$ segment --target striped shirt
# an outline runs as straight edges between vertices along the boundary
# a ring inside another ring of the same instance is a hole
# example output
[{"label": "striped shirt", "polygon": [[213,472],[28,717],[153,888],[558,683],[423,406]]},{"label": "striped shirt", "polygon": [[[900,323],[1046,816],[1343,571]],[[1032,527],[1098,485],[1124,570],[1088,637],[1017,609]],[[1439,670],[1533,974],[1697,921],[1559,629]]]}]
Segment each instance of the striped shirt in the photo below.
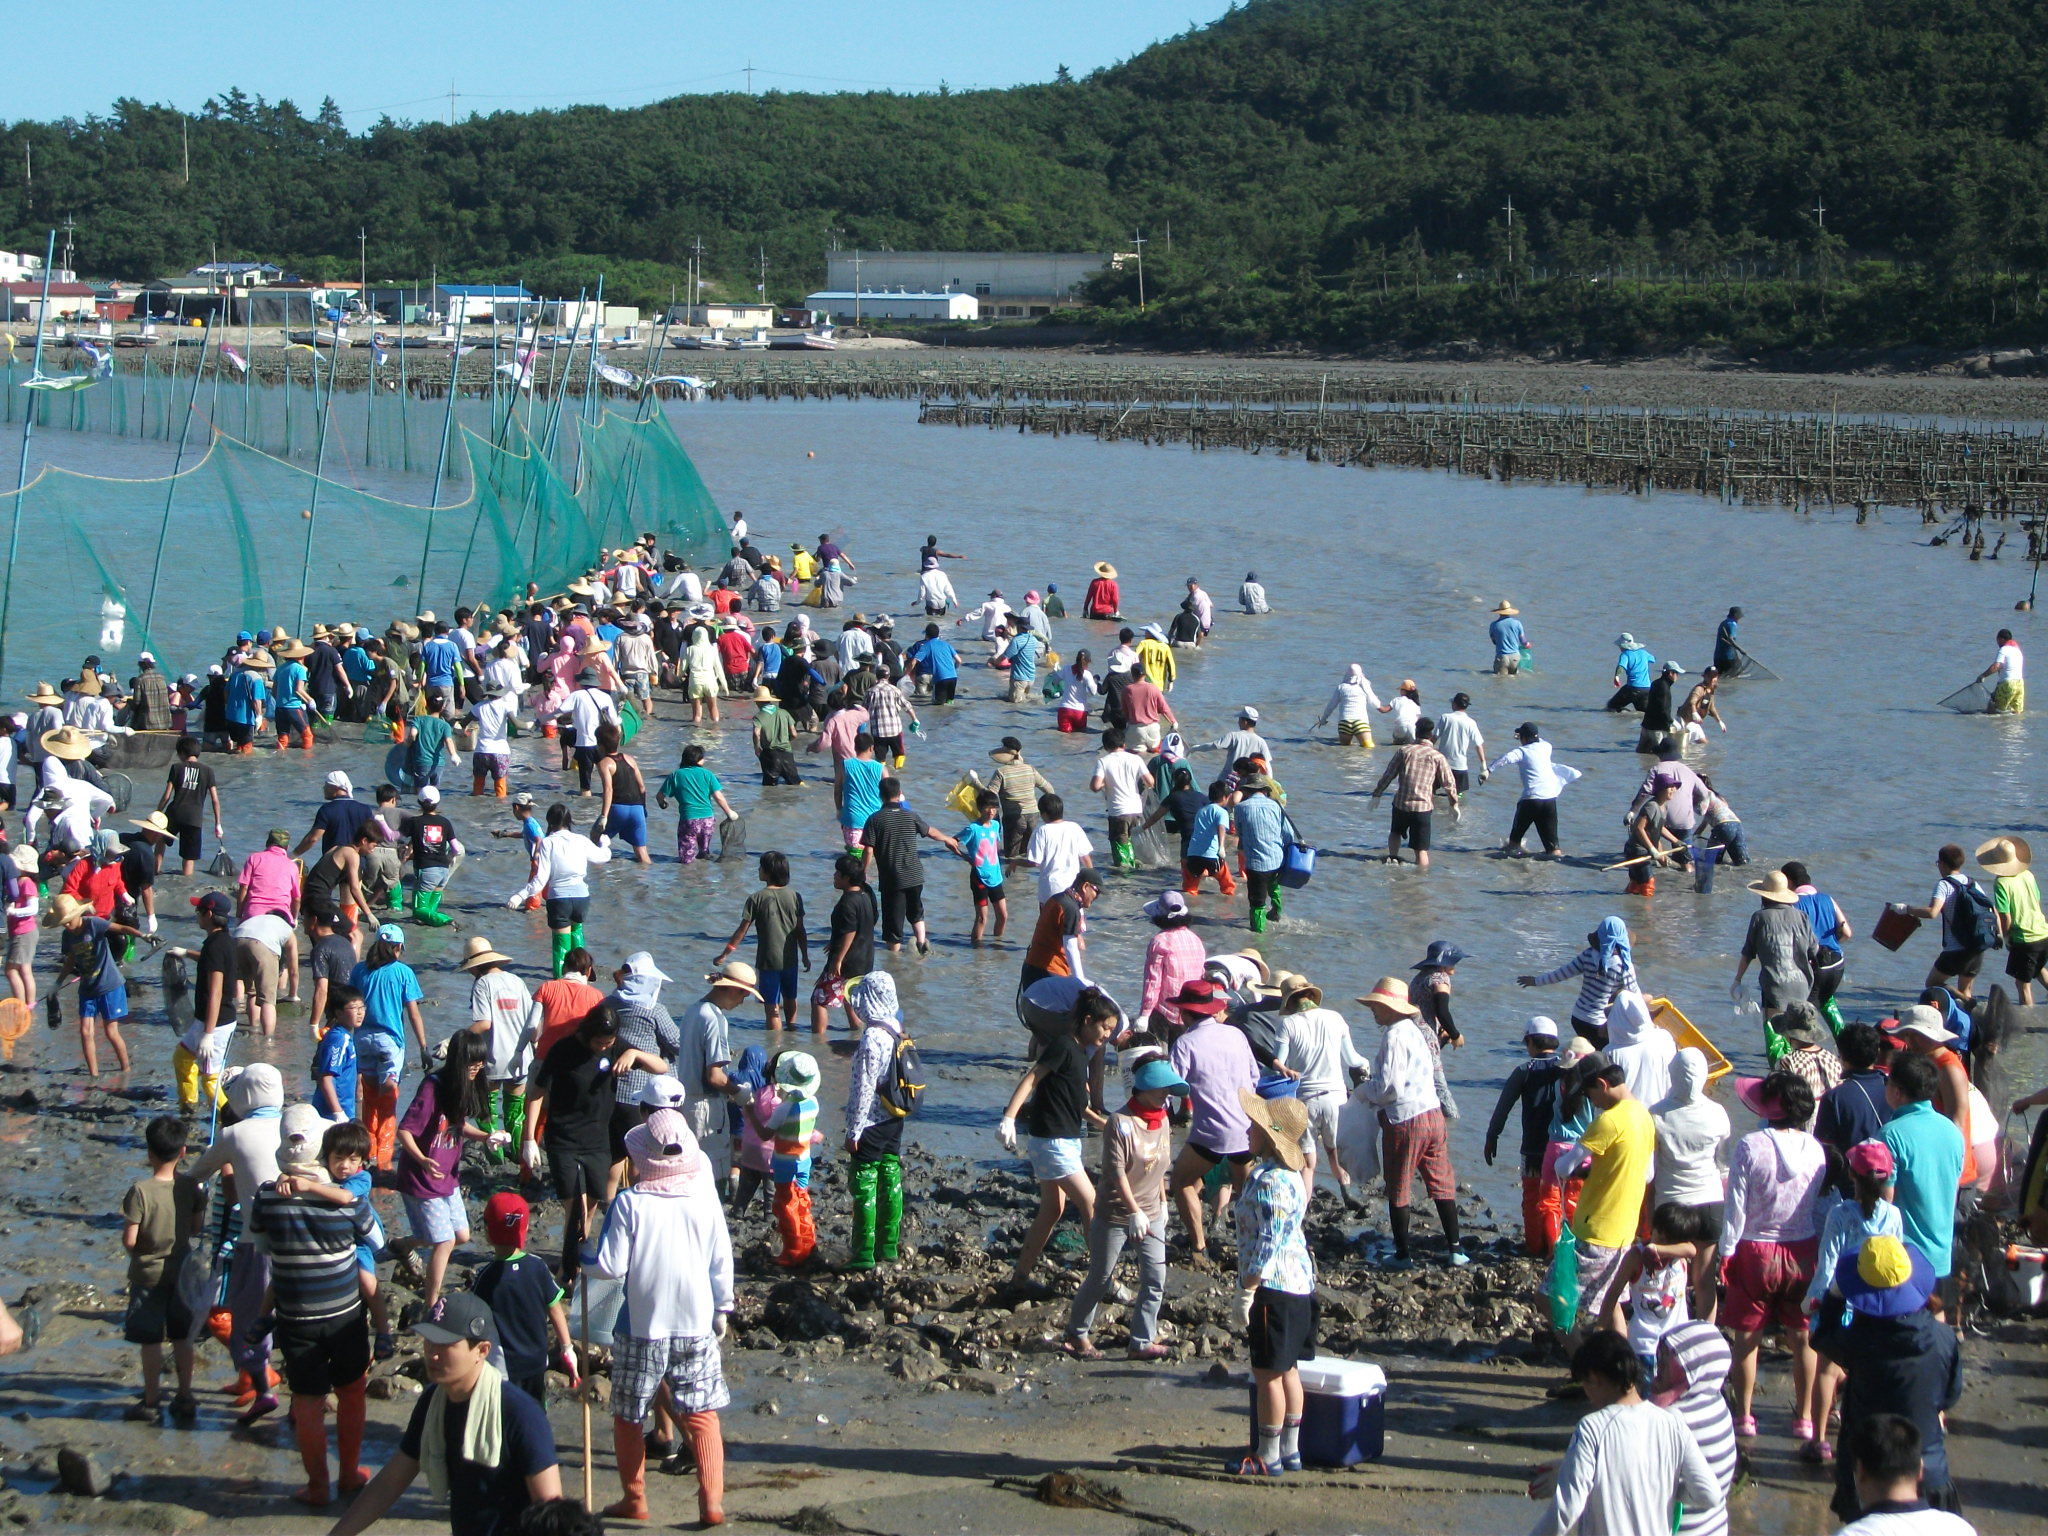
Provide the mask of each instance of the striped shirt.
[{"label": "striped shirt", "polygon": [[1632,965],[1620,961],[1603,968],[1596,949],[1588,947],[1567,963],[1533,978],[1533,985],[1544,986],[1565,981],[1576,975],[1582,978],[1579,995],[1571,1011],[1573,1020],[1604,1028],[1609,1010],[1617,993],[1624,988],[1638,988],[1638,981]]},{"label": "striped shirt", "polygon": [[770,1122],[773,1133],[771,1172],[775,1182],[807,1186],[811,1163],[812,1140],[817,1120],[818,1102],[815,1098],[791,1092],[779,1100]]},{"label": "striped shirt", "polygon": [[278,1195],[274,1183],[258,1189],[247,1230],[260,1235],[269,1254],[276,1311],[280,1319],[307,1322],[346,1317],[361,1306],[356,1247],[371,1242],[376,1228],[369,1201],[359,1199],[343,1207],[315,1197],[284,1198]]},{"label": "striped shirt", "polygon": [[1675,1356],[1686,1385],[1680,1397],[1666,1408],[1687,1424],[1720,1489],[1723,1502],[1714,1508],[1700,1508],[1687,1502],[1677,1529],[1680,1536],[1724,1536],[1728,1529],[1725,1501],[1737,1472],[1737,1448],[1731,1414],[1722,1389],[1731,1367],[1730,1345],[1713,1324],[1691,1320],[1666,1331],[1660,1344]]}]

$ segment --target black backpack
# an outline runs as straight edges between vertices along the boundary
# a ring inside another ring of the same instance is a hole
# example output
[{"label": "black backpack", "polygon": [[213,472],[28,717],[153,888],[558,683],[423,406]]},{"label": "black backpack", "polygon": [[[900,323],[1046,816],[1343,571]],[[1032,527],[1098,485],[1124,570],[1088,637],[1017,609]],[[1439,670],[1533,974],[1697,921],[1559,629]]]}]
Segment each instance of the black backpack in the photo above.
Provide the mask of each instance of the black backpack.
[{"label": "black backpack", "polygon": [[917,1110],[926,1086],[921,1054],[907,1033],[899,1036],[891,1059],[876,1087],[876,1101],[893,1119],[906,1120]]},{"label": "black backpack", "polygon": [[2002,948],[1992,901],[1971,879],[1951,876],[1946,881],[1954,892],[1957,906],[1949,931],[1963,949],[1975,951],[1988,951]]}]

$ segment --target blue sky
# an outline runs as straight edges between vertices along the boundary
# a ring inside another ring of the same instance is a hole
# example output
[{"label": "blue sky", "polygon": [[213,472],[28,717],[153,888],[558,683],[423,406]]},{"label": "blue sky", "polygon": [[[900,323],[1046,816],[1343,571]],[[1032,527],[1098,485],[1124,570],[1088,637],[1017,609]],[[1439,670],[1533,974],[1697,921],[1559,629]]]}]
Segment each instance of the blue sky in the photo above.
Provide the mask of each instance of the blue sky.
[{"label": "blue sky", "polygon": [[808,0],[462,0],[357,0],[301,12],[292,6],[241,11],[187,0],[102,0],[91,8],[91,32],[107,43],[64,63],[54,56],[11,72],[3,112],[8,118],[84,117],[125,96],[193,109],[231,87],[312,110],[331,95],[357,130],[386,113],[404,119],[446,118],[452,81],[457,114],[598,104],[629,107],[676,94],[746,89],[749,62],[755,90],[820,91],[994,87],[1049,79],[1062,62],[1078,75],[1127,57],[1155,41],[1212,20],[1228,9],[1228,0],[1019,0],[978,7],[947,0],[897,0],[865,5]]}]

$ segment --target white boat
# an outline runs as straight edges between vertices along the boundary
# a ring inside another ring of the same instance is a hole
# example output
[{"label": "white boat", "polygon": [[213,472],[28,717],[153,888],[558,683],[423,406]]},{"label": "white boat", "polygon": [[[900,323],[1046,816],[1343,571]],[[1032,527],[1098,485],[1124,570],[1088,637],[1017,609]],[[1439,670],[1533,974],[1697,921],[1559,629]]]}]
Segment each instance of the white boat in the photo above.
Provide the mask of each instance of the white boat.
[{"label": "white boat", "polygon": [[732,337],[724,343],[728,350],[764,350],[769,348],[771,344],[766,329],[757,329],[751,337]]},{"label": "white boat", "polygon": [[785,335],[772,338],[767,345],[774,350],[835,350],[837,345],[831,325],[821,325],[813,330],[792,335]]}]

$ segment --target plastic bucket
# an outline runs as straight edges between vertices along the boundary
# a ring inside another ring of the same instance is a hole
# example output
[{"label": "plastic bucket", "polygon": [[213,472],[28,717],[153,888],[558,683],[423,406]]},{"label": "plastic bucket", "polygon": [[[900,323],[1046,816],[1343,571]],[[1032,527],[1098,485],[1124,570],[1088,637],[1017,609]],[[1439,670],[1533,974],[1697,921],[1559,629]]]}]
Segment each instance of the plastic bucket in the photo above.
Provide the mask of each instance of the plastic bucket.
[{"label": "plastic bucket", "polygon": [[1707,845],[1693,849],[1693,875],[1695,891],[1702,894],[1712,893],[1715,872],[1722,850],[1719,845]]}]

